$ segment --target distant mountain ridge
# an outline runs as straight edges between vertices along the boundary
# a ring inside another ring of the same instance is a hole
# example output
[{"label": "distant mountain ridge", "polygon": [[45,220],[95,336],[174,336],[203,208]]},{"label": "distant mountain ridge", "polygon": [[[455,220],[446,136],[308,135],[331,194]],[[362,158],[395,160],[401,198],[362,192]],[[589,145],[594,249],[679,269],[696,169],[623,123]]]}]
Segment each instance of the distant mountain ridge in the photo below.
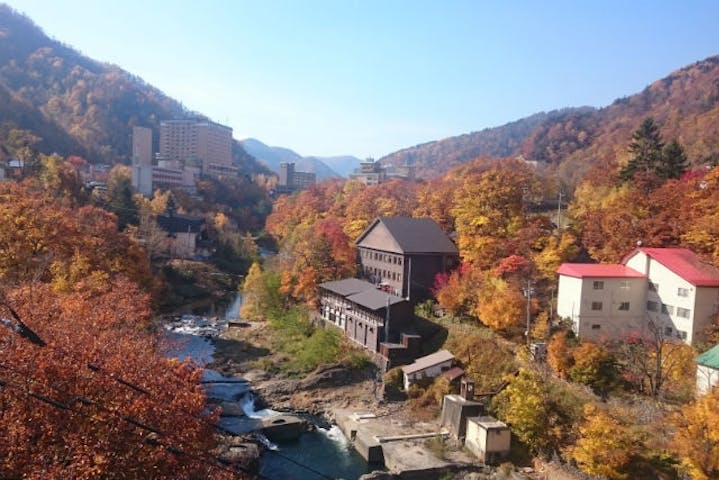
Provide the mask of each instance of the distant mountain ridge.
[{"label": "distant mountain ridge", "polygon": [[279,172],[279,163],[288,162],[296,163],[296,171],[315,172],[317,179],[347,177],[360,162],[358,158],[350,156],[322,157],[308,156],[304,157],[289,148],[269,146],[254,138],[248,138],[240,142],[245,150],[258,160],[264,162],[272,171]]},{"label": "distant mountain ridge", "polygon": [[[181,118],[207,118],[197,112],[191,112],[156,88],[116,66],[89,59],[73,49],[50,38],[28,18],[4,4],[0,4],[0,142],[15,147],[30,144],[44,153],[80,154],[95,162],[128,162],[131,154],[131,130],[134,125],[151,127],[157,138],[160,120]],[[244,151],[236,140],[232,149],[234,163],[240,167],[242,173],[270,173],[267,169]]]},{"label": "distant mountain ridge", "polygon": [[571,108],[536,114],[502,126],[422,144],[395,152],[380,159],[383,163],[397,165],[410,161],[414,163],[419,177],[428,179],[440,176],[451,168],[480,156],[493,157],[522,156],[525,160],[541,162],[558,168],[564,181],[575,184],[596,163],[622,162],[626,160],[626,149],[632,133],[646,117],[654,117],[665,140],[676,139],[685,146],[690,161],[696,165],[719,161],[719,56],[713,56],[680,69],[653,83],[637,94],[619,99],[607,107],[596,109],[591,107]]}]

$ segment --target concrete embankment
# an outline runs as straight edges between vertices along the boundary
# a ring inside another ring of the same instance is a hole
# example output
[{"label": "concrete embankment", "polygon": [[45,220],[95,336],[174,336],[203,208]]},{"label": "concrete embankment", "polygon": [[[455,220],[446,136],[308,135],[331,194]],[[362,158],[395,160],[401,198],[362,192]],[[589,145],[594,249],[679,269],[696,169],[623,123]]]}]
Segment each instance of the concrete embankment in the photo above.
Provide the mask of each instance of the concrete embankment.
[{"label": "concrete embankment", "polygon": [[443,473],[459,465],[454,462],[449,462],[436,456],[424,443],[430,438],[445,438],[449,432],[440,428],[438,424],[426,423],[410,423],[391,416],[378,416],[349,409],[334,409],[332,412],[337,424],[358,452],[370,463],[385,467],[397,478],[404,480],[434,480],[440,478]]}]

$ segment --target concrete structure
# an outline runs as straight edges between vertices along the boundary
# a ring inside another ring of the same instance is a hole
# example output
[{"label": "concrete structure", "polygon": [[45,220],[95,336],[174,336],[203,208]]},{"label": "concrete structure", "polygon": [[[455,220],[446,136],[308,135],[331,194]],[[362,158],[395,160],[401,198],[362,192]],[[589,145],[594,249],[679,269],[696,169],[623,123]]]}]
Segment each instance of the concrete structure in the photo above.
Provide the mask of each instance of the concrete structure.
[{"label": "concrete structure", "polygon": [[146,196],[151,196],[153,187],[152,182],[152,130],[149,128],[134,126],[132,132],[132,183],[134,188],[139,192]]},{"label": "concrete structure", "polygon": [[169,160],[179,161],[186,165],[200,168],[202,174],[211,174],[213,169],[219,169],[232,166],[232,128],[208,121],[188,120],[171,120],[160,122],[160,157]]},{"label": "concrete structure", "polygon": [[305,420],[293,415],[283,414],[260,419],[262,433],[273,442],[295,440],[303,433],[309,430],[309,423]]},{"label": "concrete structure", "polygon": [[350,340],[375,353],[380,352],[380,345],[384,342],[399,342],[401,334],[412,327],[413,314],[411,306],[406,300],[378,289],[374,285],[362,280],[350,278],[320,284],[320,316],[327,323],[341,329]]},{"label": "concrete structure", "polygon": [[696,377],[696,388],[698,396],[706,393],[717,385],[719,385],[719,344],[695,358],[697,364]]},{"label": "concrete structure", "polygon": [[316,174],[311,172],[299,172],[295,170],[295,164],[284,162],[280,164],[280,172],[278,180],[277,189],[278,193],[289,193],[300,190],[304,190],[312,185],[316,182]]},{"label": "concrete structure", "polygon": [[447,273],[459,264],[459,254],[456,246],[434,221],[428,218],[390,217],[377,217],[355,242],[357,247],[363,276],[373,283],[381,285],[396,295],[414,300],[427,297],[431,294],[430,290],[434,284],[437,273]]},{"label": "concrete structure", "polygon": [[412,385],[422,380],[436,377],[450,370],[455,357],[448,350],[442,350],[417,359],[411,364],[402,367],[404,380],[403,382],[405,391]]},{"label": "concrete structure", "polygon": [[460,452],[454,455],[458,465],[436,457],[426,445],[426,441],[431,438],[446,438],[449,432],[445,429],[441,429],[435,422],[423,422],[407,421],[406,416],[393,414],[378,416],[370,413],[358,412],[348,409],[334,409],[332,413],[338,426],[358,453],[369,463],[379,466],[384,465],[394,478],[413,480],[436,480],[452,469],[472,461],[471,457]]},{"label": "concrete structure", "polygon": [[369,186],[384,183],[390,180],[399,179],[414,181],[415,177],[415,166],[409,163],[399,167],[385,166],[369,157],[356,168],[354,173],[350,175],[350,179],[359,181]]},{"label": "concrete structure", "polygon": [[719,270],[702,260],[690,250],[679,248],[638,248],[623,259],[623,263],[647,275],[649,283],[647,285],[647,313],[651,321],[664,331],[665,336],[679,338],[690,344],[702,338],[704,333],[719,310]]},{"label": "concrete structure", "polygon": [[576,264],[564,264],[559,268],[558,315],[572,320],[575,331],[581,338],[598,339],[618,339],[630,331],[642,331],[647,329],[666,338],[676,338],[691,344],[701,338],[719,310],[719,269],[703,261],[689,249],[675,248],[637,248],[623,259],[622,264],[600,265]]},{"label": "concrete structure", "polygon": [[618,338],[631,332],[642,329],[645,322],[646,290],[646,275],[623,265],[579,264],[562,264],[558,270],[559,276],[559,287],[557,301],[557,314],[562,318],[571,318],[574,332],[582,338],[594,341],[598,341],[605,338]]},{"label": "concrete structure", "polygon": [[238,169],[232,162],[232,129],[212,122],[191,120],[173,120],[161,122],[160,129],[160,151],[156,157],[156,164],[153,164],[152,151],[152,130],[144,127],[133,127],[132,184],[136,190],[149,198],[155,189],[182,189],[193,192],[195,188],[195,183],[200,174],[214,176],[237,176]]},{"label": "concrete structure", "polygon": [[480,416],[485,414],[485,409],[483,404],[461,395],[452,394],[444,396],[440,421],[441,425],[448,428],[452,437],[459,439],[463,439],[466,435],[467,423],[467,418]]},{"label": "concrete structure", "polygon": [[482,416],[478,417],[472,417],[467,419],[467,424],[465,445],[471,451],[482,461],[489,464],[496,464],[509,453],[511,442],[511,434],[507,425],[491,416]]},{"label": "concrete structure", "polygon": [[379,161],[375,161],[370,158],[360,164],[353,174],[350,175],[350,179],[358,180],[366,185],[377,185],[386,182],[386,170]]}]

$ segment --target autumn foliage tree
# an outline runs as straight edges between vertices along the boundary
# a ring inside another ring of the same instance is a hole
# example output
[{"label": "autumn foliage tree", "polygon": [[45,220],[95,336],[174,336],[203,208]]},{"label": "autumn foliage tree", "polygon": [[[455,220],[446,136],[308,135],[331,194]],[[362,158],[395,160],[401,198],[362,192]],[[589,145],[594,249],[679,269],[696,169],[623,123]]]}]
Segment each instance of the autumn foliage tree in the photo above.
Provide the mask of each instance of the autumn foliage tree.
[{"label": "autumn foliage tree", "polygon": [[585,404],[584,409],[585,420],[579,428],[579,437],[575,445],[570,448],[570,456],[585,473],[611,479],[622,480],[630,477],[626,469],[637,450],[638,440],[636,436],[626,424],[608,412],[601,410],[594,404]]},{"label": "autumn foliage tree", "polygon": [[214,414],[207,413],[204,392],[199,382],[202,372],[188,362],[167,359],[150,323],[150,298],[147,290],[153,283],[145,252],[118,228],[115,215],[94,207],[75,207],[63,197],[39,189],[33,181],[22,184],[2,182],[0,190],[0,286],[0,403],[3,407],[0,428],[0,477],[5,478],[200,478],[233,478],[204,453],[215,446],[213,431],[207,422],[216,420]]},{"label": "autumn foliage tree", "polygon": [[[186,456],[176,456],[160,446],[164,443],[189,452],[207,450],[213,446],[212,429],[192,416],[206,416],[204,393],[199,382],[201,372],[190,364],[163,358],[155,337],[149,334],[149,297],[131,282],[118,278],[105,285],[102,291],[55,292],[49,284],[32,284],[11,289],[4,295],[0,318],[13,319],[7,305],[14,309],[23,321],[47,343],[46,347],[35,346],[6,327],[0,328],[0,378],[8,384],[0,390],[0,401],[3,406],[3,420],[0,424],[0,476],[7,478],[145,478],[151,471],[154,478],[195,478],[202,476],[225,478],[224,472]],[[99,369],[121,375],[123,379],[157,396],[157,400],[125,386],[100,373]],[[29,391],[58,403],[51,404],[29,395]],[[147,425],[161,434],[153,434],[137,425]],[[155,438],[159,446],[147,443]],[[72,410],[57,407],[67,404]]]},{"label": "autumn foliage tree", "polygon": [[673,420],[676,431],[673,441],[673,448],[680,456],[683,468],[692,480],[706,480],[719,478],[719,388],[715,388],[676,413]]}]

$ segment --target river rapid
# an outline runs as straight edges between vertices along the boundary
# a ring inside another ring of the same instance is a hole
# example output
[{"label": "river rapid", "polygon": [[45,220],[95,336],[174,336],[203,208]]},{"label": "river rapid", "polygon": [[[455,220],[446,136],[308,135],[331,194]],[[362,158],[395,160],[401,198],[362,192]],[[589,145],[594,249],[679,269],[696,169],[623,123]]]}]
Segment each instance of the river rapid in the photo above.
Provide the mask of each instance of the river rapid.
[{"label": "river rapid", "polygon": [[[353,449],[338,427],[322,428],[317,425],[315,430],[302,434],[296,441],[272,443],[258,433],[258,438],[267,447],[260,461],[260,472],[265,478],[273,480],[336,479],[355,480],[371,470],[366,462]],[[212,361],[215,352],[213,338],[228,328],[228,321],[238,319],[241,296],[237,293],[227,304],[217,304],[201,307],[189,307],[179,310],[173,320],[164,324],[165,334],[171,346],[168,356],[183,359],[189,357],[203,367]],[[220,422],[223,427],[238,434],[251,432],[257,424],[258,419],[279,414],[273,410],[256,408],[250,383],[240,377],[228,377],[210,369],[205,369],[203,379],[206,383],[207,398],[239,403],[245,415],[237,417],[222,417]]]}]

